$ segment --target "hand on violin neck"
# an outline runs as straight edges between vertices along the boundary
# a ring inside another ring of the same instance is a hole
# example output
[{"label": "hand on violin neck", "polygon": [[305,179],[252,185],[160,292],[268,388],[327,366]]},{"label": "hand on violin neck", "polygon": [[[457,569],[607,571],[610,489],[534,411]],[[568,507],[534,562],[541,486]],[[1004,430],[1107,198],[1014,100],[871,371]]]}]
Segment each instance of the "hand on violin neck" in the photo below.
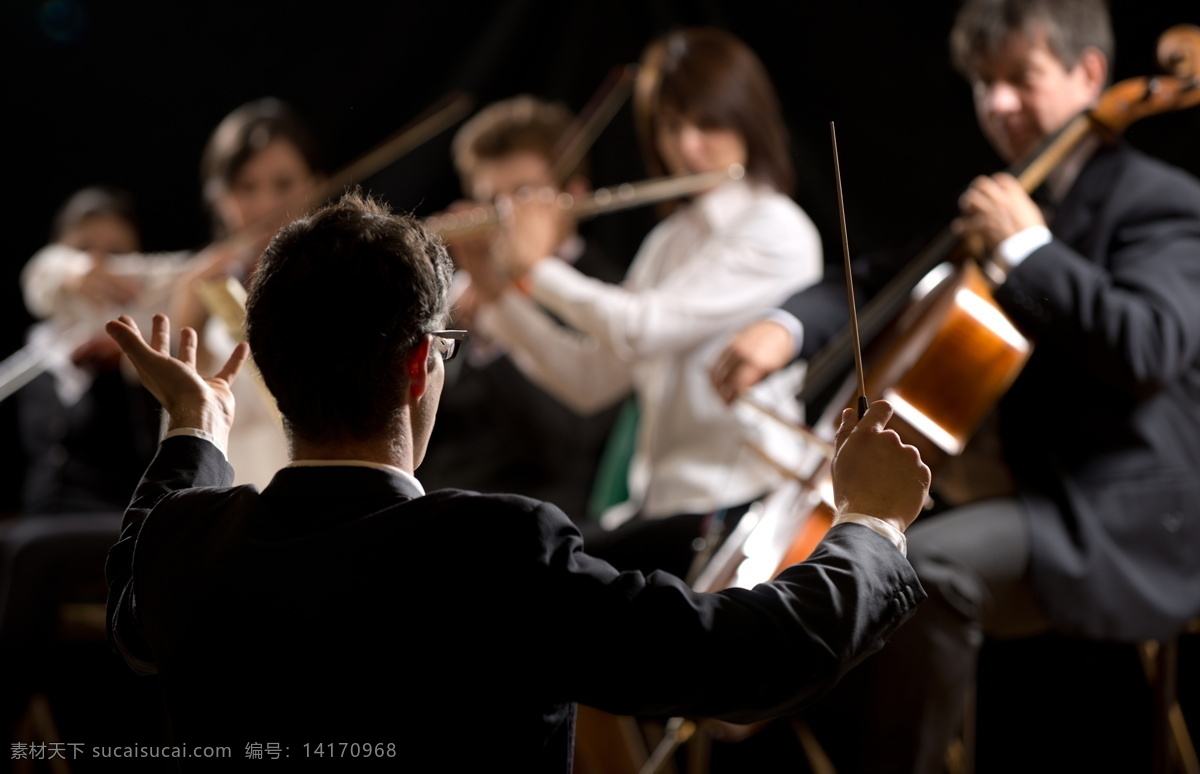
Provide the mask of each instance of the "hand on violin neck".
[{"label": "hand on violin neck", "polygon": [[858,513],[876,517],[888,522],[902,531],[908,527],[921,511],[927,498],[931,479],[930,469],[921,461],[917,448],[903,443],[897,433],[885,428],[893,413],[892,407],[884,400],[872,404],[860,421],[853,409],[845,409],[836,437],[832,473],[835,504],[842,513]]},{"label": "hand on violin neck", "polygon": [[497,253],[504,268],[514,277],[521,277],[529,273],[538,262],[553,254],[571,231],[570,221],[566,213],[557,203],[557,192],[551,188],[526,188],[511,197],[502,197],[497,200],[496,207],[503,226],[501,241]]},{"label": "hand on violin neck", "polygon": [[981,241],[988,256],[992,255],[1003,240],[1033,226],[1045,226],[1046,222],[1041,210],[1014,177],[1006,173],[1000,173],[993,176],[977,177],[959,199],[959,206],[962,214],[953,224],[954,230],[968,240],[976,239]]},{"label": "hand on violin neck", "polygon": [[92,253],[92,265],[86,272],[73,279],[68,278],[63,284],[63,292],[86,299],[98,310],[110,306],[123,306],[136,301],[142,291],[142,283],[139,278],[114,272],[110,269],[107,254]]},{"label": "hand on violin neck", "polygon": [[[493,231],[483,231],[456,238],[448,242],[447,249],[456,266],[470,275],[470,283],[465,286],[461,296],[454,301],[455,312],[466,311],[469,316],[479,304],[490,302],[500,295],[508,285],[507,276],[492,256],[498,245],[497,233]],[[473,202],[457,201],[445,211],[451,215],[478,210],[480,205]]]}]

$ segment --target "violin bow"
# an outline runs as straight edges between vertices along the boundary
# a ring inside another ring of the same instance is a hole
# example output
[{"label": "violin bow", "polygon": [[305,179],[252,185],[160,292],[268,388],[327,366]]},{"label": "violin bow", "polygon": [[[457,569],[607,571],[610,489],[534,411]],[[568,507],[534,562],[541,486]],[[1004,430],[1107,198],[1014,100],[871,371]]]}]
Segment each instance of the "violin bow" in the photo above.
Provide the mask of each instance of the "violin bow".
[{"label": "violin bow", "polygon": [[[301,201],[301,213],[319,202],[326,201],[344,189],[382,170],[461,120],[471,109],[473,100],[463,92],[451,92],[440,99],[382,143],[353,161],[319,185]],[[233,331],[241,330],[242,320],[228,318],[237,309],[244,311],[244,299],[226,297],[222,292],[226,287],[224,280],[215,280],[212,294],[201,295],[206,307]],[[242,239],[265,224],[277,222],[280,213],[277,209],[227,238],[231,241]],[[282,206],[289,207],[291,202]]]},{"label": "violin bow", "polygon": [[458,122],[470,111],[473,101],[466,93],[455,91],[444,96],[382,143],[353,161],[323,183],[306,199],[304,208],[330,198],[346,187],[353,185],[389,166]]},{"label": "violin bow", "polygon": [[[472,100],[464,93],[452,92],[439,100],[388,139],[341,169],[304,198],[300,208],[302,212],[319,202],[326,201],[344,189],[387,167],[459,121],[471,108]],[[201,302],[212,316],[223,323],[235,340],[244,340],[245,291],[241,283],[230,277],[207,282],[196,290]],[[260,395],[278,426],[282,428],[282,421],[273,398],[255,368],[252,373]],[[261,228],[264,222],[273,222],[279,213],[275,211],[235,234],[231,239],[243,238],[255,228]]]},{"label": "violin bow", "polygon": [[552,149],[550,155],[552,178],[559,185],[563,184],[578,167],[597,139],[632,93],[632,88],[637,72],[637,65],[630,64],[616,67],[609,74],[570,127],[566,130]]}]

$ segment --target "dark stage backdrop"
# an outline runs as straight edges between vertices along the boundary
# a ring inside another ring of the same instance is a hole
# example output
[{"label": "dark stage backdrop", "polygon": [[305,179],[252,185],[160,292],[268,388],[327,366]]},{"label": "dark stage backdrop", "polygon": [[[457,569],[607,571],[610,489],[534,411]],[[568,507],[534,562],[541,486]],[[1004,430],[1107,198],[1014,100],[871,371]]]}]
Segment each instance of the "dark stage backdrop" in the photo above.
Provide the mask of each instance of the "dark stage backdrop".
[{"label": "dark stage backdrop", "polygon": [[[934,231],[953,217],[956,195],[974,175],[1000,168],[974,125],[969,89],[949,68],[945,42],[957,2],[939,1],[800,2],[628,0],[508,0],[493,3],[369,2],[303,3],[254,0],[157,3],[110,0],[9,0],[3,4],[5,148],[10,190],[0,280],[3,315],[0,355],[19,347],[27,319],[17,288],[18,269],[46,239],[52,213],[68,194],[86,184],[103,183],[126,187],[137,196],[148,250],[202,246],[209,231],[198,193],[198,159],[207,135],[224,114],[247,100],[271,94],[292,103],[311,123],[333,170],[375,145],[450,89],[470,91],[480,104],[524,91],[562,100],[578,110],[614,65],[635,61],[648,39],[677,25],[710,24],[725,27],[748,41],[760,53],[777,84],[791,131],[802,186],[797,198],[816,220],[834,256],[839,248],[827,122],[837,120],[852,246],[855,252],[908,243],[914,235]],[[395,207],[423,214],[442,207],[459,194],[448,158],[449,132],[363,184]],[[1154,71],[1153,45],[1160,31],[1179,21],[1200,22],[1196,0],[1114,0],[1118,79]],[[1148,121],[1129,132],[1131,141],[1153,154],[1200,174],[1200,115],[1200,110]],[[594,147],[595,183],[602,185],[644,177],[627,107]],[[650,210],[596,222],[590,230],[614,254],[629,257],[654,218]],[[3,429],[12,409],[0,405]]]}]

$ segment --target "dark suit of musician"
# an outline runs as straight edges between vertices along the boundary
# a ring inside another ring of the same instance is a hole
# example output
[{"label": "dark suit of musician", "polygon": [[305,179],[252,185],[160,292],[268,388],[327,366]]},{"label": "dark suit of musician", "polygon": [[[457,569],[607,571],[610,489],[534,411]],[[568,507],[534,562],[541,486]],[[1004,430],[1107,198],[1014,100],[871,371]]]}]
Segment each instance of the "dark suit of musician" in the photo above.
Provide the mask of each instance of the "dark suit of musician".
[{"label": "dark suit of musician", "polygon": [[[1200,610],[1200,375],[1200,182],[1124,146],[1095,154],[1049,222],[1055,240],[1031,254],[997,291],[997,299],[1014,321],[1037,340],[1031,360],[1000,406],[1000,435],[1032,530],[1032,578],[1056,629],[1105,638],[1135,639],[1167,636]],[[1062,431],[1046,432],[1055,423]]]},{"label": "dark suit of musician", "polygon": [[[531,382],[496,343],[469,341],[465,345],[465,352],[448,369],[439,418],[420,472],[423,482],[433,488],[453,486],[486,492],[508,492],[554,502],[577,523],[587,520],[589,499],[601,456],[619,409],[615,406],[585,417],[571,410]],[[619,281],[624,273],[592,242],[586,241],[574,265],[580,272],[612,284]]]},{"label": "dark suit of musician", "polygon": [[[911,531],[909,555],[932,599],[859,679],[872,687],[848,689],[834,701],[858,717],[866,692],[882,699],[883,714],[910,719],[884,736],[871,719],[859,718],[864,736],[837,750],[844,733],[834,730],[834,758],[849,771],[937,771],[948,739],[956,732],[962,693],[974,680],[975,658],[984,633],[1013,638],[1049,630],[1104,639],[1134,640],[1172,636],[1200,607],[1200,346],[1200,182],[1123,145],[1095,152],[1061,202],[1047,210],[1053,241],[1029,254],[996,291],[996,300],[1035,345],[1031,359],[997,409],[994,439],[1011,479],[1008,497],[988,500],[924,520]],[[813,316],[842,291],[831,281],[823,290],[791,298],[787,307],[804,325],[807,353],[831,331]]]},{"label": "dark suit of musician", "polygon": [[[1033,357],[997,409],[1004,459],[1013,474],[1016,494],[1029,518],[1032,581],[1054,628],[1069,633],[1130,640],[1168,636],[1200,609],[1200,386],[1200,202],[1200,182],[1123,145],[1097,151],[1060,203],[1048,212],[1053,241],[1029,255],[996,291],[996,300],[1034,344]],[[831,280],[824,288],[796,295],[783,307],[804,323],[804,355],[814,354],[845,313],[833,309],[844,300],[844,287]],[[920,525],[913,532],[914,548],[920,541]]]},{"label": "dark suit of musician", "polygon": [[[131,666],[160,676],[178,742],[233,746],[233,763],[243,762],[246,743],[283,743],[291,760],[301,760],[319,744],[345,741],[383,744],[382,765],[393,768],[417,750],[439,770],[478,770],[500,761],[524,771],[569,771],[573,701],[621,713],[719,715],[742,721],[783,713],[821,694],[852,664],[879,647],[923,596],[908,563],[887,539],[858,524],[835,527],[811,560],[788,570],[773,584],[714,595],[698,595],[673,576],[623,573],[583,553],[579,533],[556,507],[521,497],[443,490],[424,495],[404,476],[364,467],[303,467],[282,469],[261,494],[252,487],[229,488],[233,472],[216,446],[192,437],[164,440],[127,513],[123,535],[109,559],[111,633]],[[640,642],[652,642],[670,657],[663,663],[644,659]],[[733,651],[751,656],[735,667],[726,662]],[[269,761],[242,764],[255,772]]]}]

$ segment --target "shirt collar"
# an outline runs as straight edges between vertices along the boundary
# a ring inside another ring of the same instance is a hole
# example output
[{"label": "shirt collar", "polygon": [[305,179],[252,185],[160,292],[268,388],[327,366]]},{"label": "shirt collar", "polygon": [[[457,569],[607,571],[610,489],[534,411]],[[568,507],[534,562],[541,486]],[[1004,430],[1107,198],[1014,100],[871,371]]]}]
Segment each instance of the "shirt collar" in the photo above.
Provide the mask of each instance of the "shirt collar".
[{"label": "shirt collar", "polygon": [[392,473],[400,477],[415,487],[423,497],[426,493],[423,486],[415,476],[398,467],[376,462],[357,460],[314,460],[306,459],[293,461],[286,466],[290,468],[309,467],[359,467],[376,469]]}]

